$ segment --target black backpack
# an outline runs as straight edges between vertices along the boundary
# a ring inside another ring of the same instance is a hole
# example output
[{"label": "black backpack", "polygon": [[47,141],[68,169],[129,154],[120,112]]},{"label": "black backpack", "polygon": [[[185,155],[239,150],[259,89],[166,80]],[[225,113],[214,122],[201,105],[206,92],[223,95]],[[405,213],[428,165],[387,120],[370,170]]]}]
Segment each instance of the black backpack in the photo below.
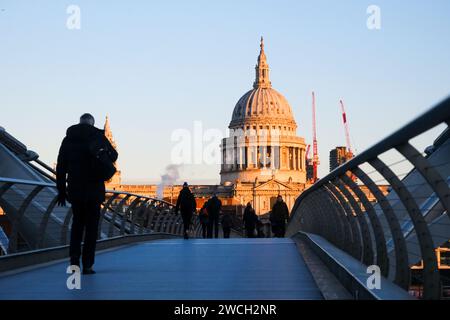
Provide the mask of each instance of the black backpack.
[{"label": "black backpack", "polygon": [[108,181],[113,177],[116,172],[116,168],[111,158],[110,154],[109,147],[104,137],[100,136],[93,139],[89,145],[89,150],[93,158],[93,170],[95,173],[96,177],[104,181]]}]

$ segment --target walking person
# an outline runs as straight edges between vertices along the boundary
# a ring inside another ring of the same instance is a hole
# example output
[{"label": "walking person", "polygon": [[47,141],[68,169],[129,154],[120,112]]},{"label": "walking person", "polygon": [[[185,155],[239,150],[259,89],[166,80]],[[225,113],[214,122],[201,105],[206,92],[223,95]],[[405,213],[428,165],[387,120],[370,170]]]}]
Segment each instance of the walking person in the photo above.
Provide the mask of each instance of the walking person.
[{"label": "walking person", "polygon": [[215,238],[218,238],[219,232],[219,217],[222,204],[220,200],[217,196],[215,192],[212,198],[210,198],[206,204],[206,208],[208,212],[209,221],[208,222],[208,230],[207,234],[208,238],[212,238],[213,236],[213,229]]},{"label": "walking person", "polygon": [[184,239],[189,239],[188,233],[191,223],[193,214],[196,210],[196,203],[195,198],[188,186],[188,182],[184,182],[183,187],[179,194],[176,205],[175,210],[176,215],[180,210],[183,221],[184,227]]},{"label": "walking person", "polygon": [[254,209],[252,207],[250,202],[248,202],[246,207],[244,211],[243,220],[245,231],[245,233],[246,237],[250,238],[254,238],[255,236],[255,230],[258,219]]},{"label": "walking person", "polygon": [[200,210],[199,216],[199,220],[202,230],[202,237],[204,240],[207,236],[208,218],[208,212],[206,208],[206,204],[204,204]]},{"label": "walking person", "polygon": [[[56,170],[57,187],[58,193],[57,204],[64,207],[67,201],[71,203],[73,216],[71,229],[69,254],[71,265],[80,266],[80,258],[82,258],[83,274],[94,274],[93,266],[94,262],[101,203],[105,201],[105,182],[111,178],[115,172],[114,162],[117,160],[118,154],[104,134],[103,130],[94,127],[95,119],[91,114],[85,114],[80,117],[80,123],[67,128],[66,136],[63,140],[59,151]],[[81,254],[81,245],[84,233],[84,246]]]},{"label": "walking person", "polygon": [[230,238],[230,236],[232,225],[232,220],[231,216],[228,212],[224,212],[224,213],[222,216],[221,222],[224,238]]},{"label": "walking person", "polygon": [[281,195],[277,195],[277,200],[273,206],[270,216],[270,220],[272,227],[272,231],[275,237],[281,238],[285,236],[286,223],[289,218],[289,210]]},{"label": "walking person", "polygon": [[264,224],[263,223],[259,218],[256,225],[257,237],[260,238],[265,238],[264,228]]}]

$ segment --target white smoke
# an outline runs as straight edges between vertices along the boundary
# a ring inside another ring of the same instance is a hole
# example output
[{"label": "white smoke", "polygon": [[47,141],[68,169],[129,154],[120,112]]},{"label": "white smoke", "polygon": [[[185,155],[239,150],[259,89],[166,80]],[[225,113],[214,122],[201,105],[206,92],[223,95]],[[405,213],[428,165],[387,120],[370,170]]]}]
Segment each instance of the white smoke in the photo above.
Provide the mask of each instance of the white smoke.
[{"label": "white smoke", "polygon": [[174,185],[177,180],[178,180],[179,176],[179,169],[180,165],[171,164],[166,167],[166,173],[162,175],[161,176],[161,181],[157,189],[157,196],[159,199],[163,199],[163,197],[164,187],[167,186]]}]

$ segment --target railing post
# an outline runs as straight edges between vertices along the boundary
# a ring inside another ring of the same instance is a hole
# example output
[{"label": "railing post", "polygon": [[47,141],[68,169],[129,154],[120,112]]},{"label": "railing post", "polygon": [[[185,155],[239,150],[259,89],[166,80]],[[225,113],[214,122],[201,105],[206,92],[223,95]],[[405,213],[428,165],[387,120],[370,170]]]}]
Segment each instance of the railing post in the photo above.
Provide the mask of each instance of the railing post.
[{"label": "railing post", "polygon": [[371,224],[375,240],[377,251],[377,264],[380,268],[381,272],[384,277],[388,277],[389,271],[389,261],[387,252],[386,241],[379,219],[372,205],[364,193],[357,184],[351,178],[346,175],[342,175],[341,179],[356,195],[359,199],[363,206]]},{"label": "railing post", "polygon": [[353,238],[352,229],[350,223],[345,214],[342,207],[338,204],[336,200],[332,195],[330,191],[325,187],[321,187],[318,191],[323,200],[319,202],[324,204],[328,212],[332,212],[341,226],[341,230],[343,230],[341,241],[342,241],[342,245],[340,248],[350,254],[352,253],[353,243],[354,242]]},{"label": "railing post", "polygon": [[69,207],[68,209],[61,229],[60,244],[63,245],[67,244],[67,236],[69,228],[70,221],[72,217],[73,213],[72,207]]},{"label": "railing post", "polygon": [[326,185],[331,194],[330,193],[330,197],[334,196],[334,201],[342,208],[344,216],[349,222],[352,232],[353,241],[352,242],[352,254],[357,260],[362,261],[363,253],[361,234],[353,212],[341,194],[331,182],[328,182]]},{"label": "railing post", "polygon": [[[115,220],[116,220],[117,212],[118,210],[123,211],[123,207],[125,202],[131,197],[131,194],[127,194],[119,203],[117,207],[115,208],[114,208],[112,216],[110,221],[108,233],[108,237],[112,237],[114,232]],[[122,211],[121,214],[123,214]]]},{"label": "railing post", "polygon": [[9,242],[8,252],[13,253],[17,251],[18,241],[19,226],[22,218],[26,210],[34,198],[44,187],[40,185],[34,187],[32,191],[27,195],[19,209],[16,214],[14,219],[11,220],[11,236]]},{"label": "railing post", "polygon": [[[148,198],[144,199],[142,200],[144,201],[140,201],[139,206],[134,211],[132,214],[131,224],[130,231],[131,234],[134,234],[135,226],[137,222],[137,212],[141,213],[144,209],[145,206],[150,199]],[[142,228],[140,227],[138,232],[141,233]],[[140,224],[142,227],[143,222],[142,220]],[[142,216],[143,218],[143,213]]]},{"label": "railing post", "polygon": [[334,243],[338,245],[339,241],[338,235],[342,235],[341,230],[338,231],[338,226],[342,226],[341,225],[334,209],[329,207],[329,201],[322,202],[320,199],[321,195],[323,199],[327,197],[324,194],[325,191],[322,189],[317,192],[313,193],[309,200],[312,202],[307,201],[304,205],[306,206],[305,212],[310,214],[312,219],[318,218],[319,222],[314,224],[317,228],[319,225],[321,230],[316,230],[317,234],[324,233],[325,238],[329,239]]},{"label": "railing post", "polygon": [[373,250],[372,243],[371,235],[366,219],[363,214],[359,205],[353,196],[339,178],[336,178],[333,182],[342,193],[349,203],[352,208],[356,216],[360,229],[363,242],[363,263],[367,265],[372,265],[374,260]]},{"label": "railing post", "polygon": [[58,195],[55,195],[51,202],[49,204],[42,218],[38,234],[38,238],[35,245],[35,249],[37,249],[42,248],[44,244],[46,227],[47,227],[49,218],[56,205],[58,199]]},{"label": "railing post", "polygon": [[415,229],[419,243],[424,264],[423,275],[424,273],[424,299],[440,299],[440,277],[438,268],[436,255],[434,249],[435,247],[429,230],[426,222],[418,206],[413,197],[405,186],[386,164],[378,158],[368,161],[390,184],[398,196],[405,207],[410,217]]},{"label": "railing post", "polygon": [[394,242],[395,260],[396,260],[395,267],[395,275],[394,282],[398,285],[408,291],[410,280],[410,273],[406,243],[398,220],[389,202],[379,188],[367,174],[358,167],[351,170],[367,187],[372,194],[373,194],[381,208],[388,223],[393,242]]},{"label": "railing post", "polygon": [[[409,143],[405,143],[395,147],[417,170],[428,183],[431,188],[438,197],[445,210],[450,213],[450,191],[448,185],[441,175],[436,169],[432,167],[427,159],[422,156],[420,152]],[[450,218],[450,214],[449,214],[446,215]]]},{"label": "railing post", "polygon": [[117,198],[119,194],[117,193],[113,193],[109,198],[105,204],[103,204],[103,207],[100,213],[99,223],[98,228],[98,233],[97,239],[100,239],[101,237],[102,229],[102,225],[104,218],[105,214],[107,211],[107,210],[111,208],[111,205],[116,198]]},{"label": "railing post", "polygon": [[130,204],[127,209],[125,213],[122,215],[122,219],[120,229],[120,235],[124,235],[125,233],[125,226],[128,216],[134,209],[141,199],[141,197],[137,196]]}]

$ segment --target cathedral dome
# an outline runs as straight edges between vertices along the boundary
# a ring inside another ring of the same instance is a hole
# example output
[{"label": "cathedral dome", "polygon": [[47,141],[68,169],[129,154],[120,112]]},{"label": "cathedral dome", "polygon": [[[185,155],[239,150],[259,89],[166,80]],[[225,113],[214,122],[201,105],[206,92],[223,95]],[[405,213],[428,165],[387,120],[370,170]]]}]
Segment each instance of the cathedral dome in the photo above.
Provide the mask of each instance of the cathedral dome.
[{"label": "cathedral dome", "polygon": [[239,100],[234,109],[231,122],[230,127],[254,120],[263,120],[266,124],[268,119],[277,122],[276,120],[290,121],[295,126],[295,122],[290,105],[284,96],[274,89],[270,88],[256,88],[245,93]]},{"label": "cathedral dome", "polygon": [[256,78],[253,86],[254,88],[243,95],[238,101],[233,111],[231,122],[229,128],[239,128],[248,124],[257,124],[261,122],[265,124],[274,125],[286,125],[295,130],[296,126],[291,107],[285,97],[273,88],[269,79],[269,67],[265,56],[263,39],[261,39],[261,48],[256,67]]}]

